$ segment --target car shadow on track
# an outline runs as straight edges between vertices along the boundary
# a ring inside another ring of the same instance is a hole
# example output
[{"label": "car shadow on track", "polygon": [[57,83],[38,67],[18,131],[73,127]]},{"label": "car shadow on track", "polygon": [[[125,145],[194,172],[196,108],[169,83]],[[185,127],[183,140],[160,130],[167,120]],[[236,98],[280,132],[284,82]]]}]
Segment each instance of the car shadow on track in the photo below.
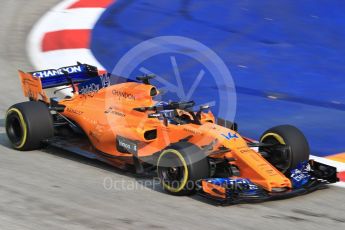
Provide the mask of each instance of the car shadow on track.
[{"label": "car shadow on track", "polygon": [[[171,196],[171,195],[165,192],[162,187],[160,183],[158,178],[156,177],[154,171],[152,174],[144,175],[135,174],[134,172],[123,170],[107,164],[98,160],[88,158],[63,150],[53,147],[48,147],[41,150],[42,152],[77,162],[83,164],[101,169],[124,176],[127,176],[135,180],[139,188],[149,189],[150,190]],[[7,137],[6,133],[4,129],[4,123],[5,123],[4,119],[0,119],[0,127],[3,131],[0,132],[0,145],[8,149],[12,149],[10,142]],[[191,195],[193,196],[188,196],[188,198],[201,202],[212,204],[215,204],[202,197],[195,195]]]},{"label": "car shadow on track", "polygon": [[7,148],[11,148],[11,145],[7,137],[5,129],[5,119],[1,118],[3,119],[0,119],[0,145],[1,145]]},{"label": "car shadow on track", "polygon": [[6,148],[7,148],[11,149],[11,145],[7,137],[6,133],[0,133],[0,145]]},{"label": "car shadow on track", "polygon": [[[136,188],[142,188],[152,190],[152,191],[164,194],[167,196],[172,196],[164,191],[158,179],[155,175],[155,173],[150,174],[146,175],[140,175],[130,171],[120,169],[113,166],[107,164],[98,160],[88,158],[63,150],[53,147],[49,147],[41,150],[48,154],[75,161],[84,164],[101,169],[124,176],[127,176],[135,180],[136,185],[137,184]],[[192,195],[187,197],[196,201],[214,205],[219,205],[209,200],[197,195]]]},{"label": "car shadow on track", "polygon": [[117,168],[98,160],[85,157],[71,152],[50,146],[47,147],[41,150],[42,151],[48,154],[74,161],[91,166],[108,171],[127,176],[134,176],[136,175],[128,171]]},{"label": "car shadow on track", "polygon": [[[156,192],[162,193],[168,196],[174,196],[165,192],[158,178],[155,177],[151,178],[141,178],[136,175],[136,177],[135,178],[137,183],[142,187],[152,190]],[[223,206],[224,204],[219,203],[198,195],[197,194],[193,194],[184,196],[190,199],[207,204],[217,206]]]},{"label": "car shadow on track", "polygon": [[[134,180],[137,185],[136,188],[142,189],[142,188],[165,194],[168,196],[171,196],[163,190],[158,178],[155,176],[155,172],[148,174],[142,175],[126,170],[120,169],[110,165],[98,160],[92,159],[57,148],[48,146],[50,147],[41,150],[44,152],[58,157],[64,158],[68,160],[72,160],[79,163],[94,167],[120,175],[129,177]],[[196,200],[201,200],[204,198],[199,197],[191,196],[189,197]]]}]

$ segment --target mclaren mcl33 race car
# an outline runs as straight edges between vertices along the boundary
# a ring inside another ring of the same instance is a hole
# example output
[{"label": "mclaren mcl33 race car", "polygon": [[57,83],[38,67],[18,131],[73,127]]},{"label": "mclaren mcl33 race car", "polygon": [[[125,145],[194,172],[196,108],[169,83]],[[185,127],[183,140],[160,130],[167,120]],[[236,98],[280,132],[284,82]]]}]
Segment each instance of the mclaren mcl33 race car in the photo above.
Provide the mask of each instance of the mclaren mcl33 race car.
[{"label": "mclaren mcl33 race car", "polygon": [[[215,118],[209,106],[195,107],[194,101],[168,102],[154,100],[160,91],[149,82],[153,75],[139,76],[136,81],[123,81],[114,83],[113,78],[120,78],[109,74],[100,74],[96,67],[79,63],[73,66],[27,73],[19,71],[23,91],[29,101],[15,104],[8,109],[6,116],[6,131],[9,139],[15,149],[23,151],[38,149],[48,145],[60,148],[91,158],[100,160],[119,168],[133,171],[139,174],[157,174],[164,189],[169,193],[175,195],[186,195],[196,193],[222,204],[279,199],[305,194],[326,187],[330,183],[338,182],[336,168],[314,161],[309,159],[309,146],[302,132],[290,125],[282,125],[271,128],[263,133],[259,141],[253,141],[240,135],[237,131],[236,123],[219,118]],[[71,95],[61,97],[48,97],[45,89],[60,87],[56,91],[67,88],[71,89]]]}]

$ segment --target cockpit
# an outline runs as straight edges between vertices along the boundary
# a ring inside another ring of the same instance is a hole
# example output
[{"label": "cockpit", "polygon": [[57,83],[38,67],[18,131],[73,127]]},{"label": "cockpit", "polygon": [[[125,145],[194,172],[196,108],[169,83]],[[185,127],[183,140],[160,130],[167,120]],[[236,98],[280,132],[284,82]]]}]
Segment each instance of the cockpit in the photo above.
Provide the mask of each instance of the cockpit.
[{"label": "cockpit", "polygon": [[143,107],[135,108],[134,110],[142,112],[152,111],[154,113],[149,113],[148,116],[150,118],[156,118],[160,120],[163,120],[166,125],[171,124],[178,125],[189,124],[191,123],[201,125],[201,116],[203,112],[208,112],[210,107],[208,105],[200,107],[199,111],[196,112],[192,110],[195,105],[195,101],[179,102],[167,102],[161,101],[150,107]]}]

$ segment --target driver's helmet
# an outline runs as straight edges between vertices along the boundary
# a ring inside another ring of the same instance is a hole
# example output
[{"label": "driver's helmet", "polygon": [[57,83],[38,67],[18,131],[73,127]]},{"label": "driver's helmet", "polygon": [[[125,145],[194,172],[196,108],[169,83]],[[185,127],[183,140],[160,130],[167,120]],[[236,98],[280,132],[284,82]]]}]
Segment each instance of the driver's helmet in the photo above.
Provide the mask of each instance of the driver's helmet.
[{"label": "driver's helmet", "polygon": [[[167,117],[168,123],[174,124],[177,122],[174,119],[175,115],[176,115],[174,110],[168,109],[166,110],[160,110],[159,113],[161,113],[166,119]],[[169,103],[164,101],[160,101],[155,104],[156,107],[160,107],[160,106],[162,107],[168,105],[169,105]],[[161,119],[163,119],[162,117]]]}]

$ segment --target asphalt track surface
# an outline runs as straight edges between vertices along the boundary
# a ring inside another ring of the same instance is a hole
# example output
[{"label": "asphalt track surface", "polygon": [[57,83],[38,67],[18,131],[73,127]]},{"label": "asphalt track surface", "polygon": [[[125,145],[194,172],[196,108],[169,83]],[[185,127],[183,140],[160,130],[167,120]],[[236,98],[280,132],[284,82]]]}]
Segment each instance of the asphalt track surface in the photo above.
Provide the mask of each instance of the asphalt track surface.
[{"label": "asphalt track surface", "polygon": [[[52,149],[42,151],[20,152],[11,150],[5,134],[4,119],[0,119],[0,229],[109,229],[270,229],[345,229],[345,197],[343,188],[333,187],[307,195],[287,200],[275,201],[257,204],[244,204],[226,207],[213,206],[197,196],[189,197],[175,197],[165,194],[156,184],[150,185],[150,179],[137,178],[132,175],[113,169],[104,164]],[[32,69],[26,57],[25,41],[31,27],[45,11],[58,2],[57,0],[33,0],[29,2],[25,0],[1,1],[2,6],[0,10],[0,59],[1,93],[0,102],[1,118],[3,118],[6,110],[11,104],[24,100],[20,90],[20,83],[15,73],[17,68],[28,70]],[[104,179],[107,183],[107,190],[104,186]],[[109,189],[112,180],[114,186]]]}]

